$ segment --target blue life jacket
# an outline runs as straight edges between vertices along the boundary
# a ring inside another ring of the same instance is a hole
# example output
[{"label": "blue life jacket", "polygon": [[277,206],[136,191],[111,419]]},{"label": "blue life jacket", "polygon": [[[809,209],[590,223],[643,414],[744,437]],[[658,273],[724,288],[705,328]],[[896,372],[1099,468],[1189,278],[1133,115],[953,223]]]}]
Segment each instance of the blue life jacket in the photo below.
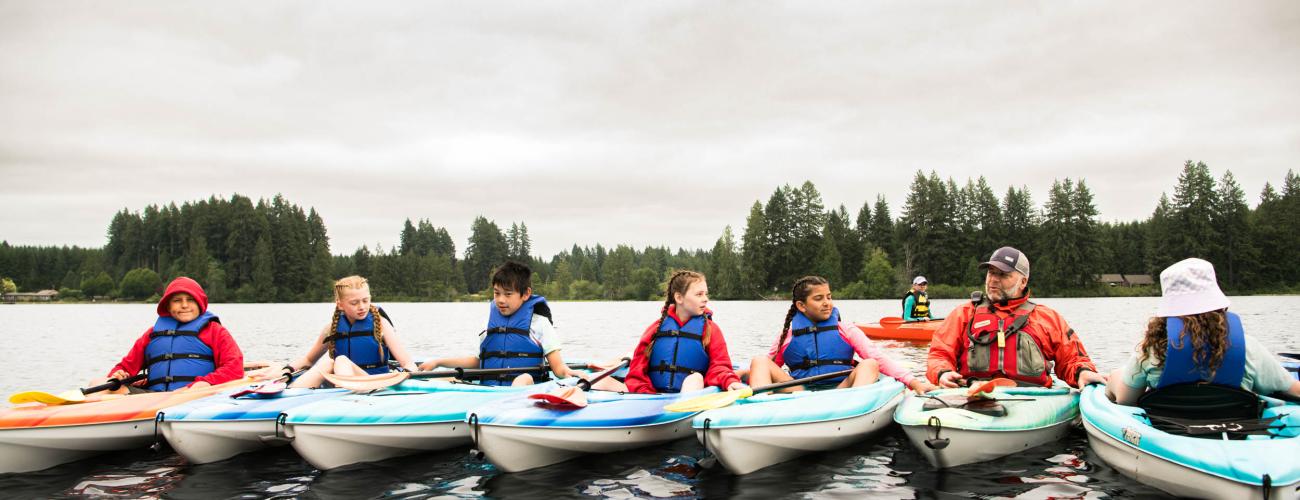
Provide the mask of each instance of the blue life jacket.
[{"label": "blue life jacket", "polygon": [[535,382],[549,380],[549,370],[545,367],[543,347],[533,340],[530,335],[532,322],[534,314],[539,314],[551,321],[551,312],[545,298],[541,296],[533,296],[522,304],[520,308],[509,316],[503,316],[494,304],[490,304],[490,316],[485,334],[480,344],[479,360],[481,368],[506,368],[537,367],[536,371],[522,371],[515,373],[483,376],[479,382],[484,385],[510,385],[513,379],[524,373],[531,373]]},{"label": "blue life jacket", "polygon": [[[791,322],[791,339],[783,354],[785,364],[790,368],[790,374],[795,378],[802,378],[852,368],[854,352],[853,348],[839,333],[839,311],[835,307],[829,319],[815,324],[801,312],[797,312]],[[846,377],[838,377],[824,382],[839,382]]]},{"label": "blue life jacket", "polygon": [[171,391],[185,387],[200,377],[211,374],[216,368],[212,347],[199,340],[199,334],[210,321],[220,323],[219,318],[211,313],[206,311],[197,318],[181,325],[174,317],[159,317],[154,326],[144,352],[148,376],[146,388],[153,392]]},{"label": "blue life jacket", "polygon": [[[331,346],[332,355],[336,357],[340,355],[346,356],[360,368],[370,374],[389,373],[388,361],[393,360],[391,352],[374,337],[375,314],[369,314],[361,320],[352,322],[343,311],[336,311],[338,318],[335,331],[323,341]],[[389,319],[383,309],[376,306],[382,318]]]},{"label": "blue life jacket", "polygon": [[[1183,329],[1182,320],[1176,317],[1168,317],[1166,323],[1168,343],[1164,366],[1157,388],[1183,383],[1208,381],[1215,384],[1239,389],[1245,372],[1246,352],[1244,331],[1239,318],[1235,313],[1227,312],[1228,336],[1228,346],[1224,353],[1221,364],[1215,369],[1213,380],[1209,380],[1206,375],[1211,367],[1202,367],[1197,365],[1193,358],[1194,349],[1190,339],[1180,340],[1179,336]],[[1175,347],[1181,343],[1182,348]]]},{"label": "blue life jacket", "polygon": [[650,352],[648,360],[648,373],[651,384],[658,393],[679,393],[684,379],[692,373],[705,373],[710,366],[710,358],[703,343],[703,335],[710,318],[704,315],[691,317],[685,325],[680,325],[673,315],[664,315],[657,332],[652,336]]}]

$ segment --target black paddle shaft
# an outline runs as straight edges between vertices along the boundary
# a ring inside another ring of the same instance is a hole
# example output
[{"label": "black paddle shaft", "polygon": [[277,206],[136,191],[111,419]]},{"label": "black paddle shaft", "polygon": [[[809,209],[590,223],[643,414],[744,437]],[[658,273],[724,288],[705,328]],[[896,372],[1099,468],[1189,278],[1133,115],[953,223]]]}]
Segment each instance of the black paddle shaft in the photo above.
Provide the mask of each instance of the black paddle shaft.
[{"label": "black paddle shaft", "polygon": [[87,388],[80,389],[83,395],[108,390],[116,390],[125,384],[129,384],[138,381],[143,380],[147,377],[147,373],[143,372],[126,379],[110,379],[107,383]]},{"label": "black paddle shaft", "polygon": [[805,384],[808,383],[849,375],[854,369],[847,369],[839,371],[827,373],[779,383],[767,385],[752,389],[752,393],[756,394]]},{"label": "black paddle shaft", "polygon": [[625,357],[619,364],[603,371],[590,379],[583,379],[578,382],[578,386],[583,390],[589,390],[593,384],[611,375],[617,371],[627,366],[630,362],[630,358]]}]

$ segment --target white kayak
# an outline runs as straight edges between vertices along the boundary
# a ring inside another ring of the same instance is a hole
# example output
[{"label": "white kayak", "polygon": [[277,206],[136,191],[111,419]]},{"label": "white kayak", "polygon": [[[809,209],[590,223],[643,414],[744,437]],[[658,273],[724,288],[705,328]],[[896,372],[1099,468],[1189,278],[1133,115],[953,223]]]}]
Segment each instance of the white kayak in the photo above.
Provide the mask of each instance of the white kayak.
[{"label": "white kayak", "polygon": [[762,394],[739,400],[733,406],[705,411],[693,418],[692,425],[700,442],[715,456],[722,465],[735,474],[745,474],[810,453],[838,449],[867,438],[891,424],[893,412],[903,398],[904,386],[893,378],[883,377],[879,381],[866,387],[794,392],[786,394]]},{"label": "white kayak", "polygon": [[1079,416],[1079,393],[1066,387],[1052,388],[1022,387],[998,387],[992,394],[995,399],[967,404],[966,389],[944,389],[933,391],[924,396],[908,395],[895,411],[894,420],[901,425],[913,446],[935,467],[941,469],[990,460],[1059,440],[1066,435]]},{"label": "white kayak", "polygon": [[167,408],[159,412],[157,420],[161,432],[171,446],[190,463],[201,464],[224,460],[240,454],[289,444],[276,422],[282,412],[295,407],[348,394],[346,389],[319,389],[291,388],[275,394],[248,394],[235,398],[222,394]]}]

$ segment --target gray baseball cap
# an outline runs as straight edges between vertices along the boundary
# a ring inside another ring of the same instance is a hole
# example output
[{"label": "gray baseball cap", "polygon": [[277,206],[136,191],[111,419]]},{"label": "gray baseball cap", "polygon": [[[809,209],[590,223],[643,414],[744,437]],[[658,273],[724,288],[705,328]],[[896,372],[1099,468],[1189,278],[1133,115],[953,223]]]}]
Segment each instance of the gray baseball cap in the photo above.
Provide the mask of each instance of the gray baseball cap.
[{"label": "gray baseball cap", "polygon": [[1029,260],[1024,253],[1015,248],[1007,246],[997,249],[990,258],[989,261],[979,264],[978,268],[984,270],[991,266],[997,268],[1003,272],[1010,272],[1014,271],[1019,272],[1029,278],[1030,270]]}]

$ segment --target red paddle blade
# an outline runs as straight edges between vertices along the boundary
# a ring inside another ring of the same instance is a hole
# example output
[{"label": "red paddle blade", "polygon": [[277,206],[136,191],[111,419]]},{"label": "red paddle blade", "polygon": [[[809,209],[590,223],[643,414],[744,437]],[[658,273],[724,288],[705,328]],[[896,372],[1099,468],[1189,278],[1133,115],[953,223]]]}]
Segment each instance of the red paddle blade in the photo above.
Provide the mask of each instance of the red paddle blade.
[{"label": "red paddle blade", "polygon": [[278,380],[266,383],[256,388],[253,392],[259,395],[269,395],[280,394],[287,388],[287,384],[282,380]]},{"label": "red paddle blade", "polygon": [[977,386],[973,386],[968,390],[967,395],[969,397],[976,397],[983,393],[990,393],[994,391],[996,387],[1015,387],[1016,383],[1012,380],[1005,378],[996,378],[985,382]]},{"label": "red paddle blade", "polygon": [[554,390],[548,393],[530,394],[528,398],[538,400],[536,404],[554,409],[579,409],[587,406],[588,402],[585,393],[576,387],[568,387]]}]

